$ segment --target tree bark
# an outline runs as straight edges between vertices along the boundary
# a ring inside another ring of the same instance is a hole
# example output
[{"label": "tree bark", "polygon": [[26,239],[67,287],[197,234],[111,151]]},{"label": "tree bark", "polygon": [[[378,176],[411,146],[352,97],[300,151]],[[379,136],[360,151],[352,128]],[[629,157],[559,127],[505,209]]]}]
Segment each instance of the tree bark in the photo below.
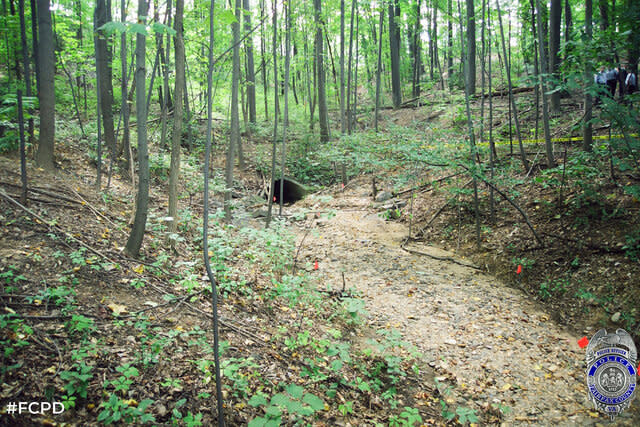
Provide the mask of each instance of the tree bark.
[{"label": "tree bark", "polygon": [[[233,187],[233,172],[235,157],[235,149],[240,143],[239,120],[238,100],[239,96],[239,77],[240,67],[239,48],[240,36],[239,32],[240,10],[240,6],[241,0],[235,0],[235,8],[236,22],[232,23],[233,42],[232,76],[231,99],[230,135],[226,158],[225,175],[226,189],[224,195],[224,203],[225,217],[228,222],[231,218],[231,190]],[[241,163],[240,168],[244,167]]]},{"label": "tree bark", "polygon": [[[381,79],[382,57],[382,36],[380,36],[378,40],[378,53],[377,57],[376,80],[375,105],[374,120],[374,127],[376,134],[378,131],[378,113],[380,106]],[[384,20],[384,7],[381,7],[380,14],[380,18],[379,27],[380,35],[382,35]]]},{"label": "tree bark", "polygon": [[[588,152],[592,151],[593,140],[592,139],[593,134],[592,129],[592,110],[593,100],[589,89],[593,84],[593,70],[591,61],[587,59],[585,62],[585,71],[584,82],[585,86],[584,101],[585,109],[583,127],[583,149]],[[593,7],[592,0],[585,0],[585,33],[587,46],[590,46],[592,38],[592,9]]]},{"label": "tree bark", "polygon": [[400,32],[398,24],[398,20],[400,19],[400,8],[397,0],[393,0],[389,2],[389,36],[391,65],[391,75],[392,97],[394,108],[399,108],[402,103],[402,91],[400,73]]},{"label": "tree bark", "polygon": [[35,158],[37,165],[48,171],[53,171],[54,167],[55,114],[55,99],[54,76],[55,65],[54,50],[54,45],[50,5],[49,0],[38,0],[38,26],[39,32],[38,55],[38,62],[40,70],[39,100],[40,110],[40,130],[38,147]]},{"label": "tree bark", "polygon": [[324,23],[322,19],[322,0],[314,0],[316,29],[315,46],[316,44],[316,64],[317,82],[318,106],[320,133],[321,141],[326,143],[329,139],[328,114],[326,98],[325,77],[325,71],[323,61],[323,29]]},{"label": "tree bark", "polygon": [[[176,0],[175,23],[174,22],[176,32],[174,45],[175,53],[175,82],[174,97],[175,101],[173,119],[171,158],[169,178],[168,211],[168,216],[172,219],[169,225],[169,233],[176,233],[178,219],[177,214],[178,188],[178,184],[180,169],[180,157],[182,134],[183,106],[182,98],[185,85],[185,55],[183,33],[183,22],[184,0]],[[170,237],[171,245],[173,248],[175,240]]]},{"label": "tree bark", "polygon": [[108,22],[108,10],[105,0],[97,0],[96,4],[95,15],[96,47],[96,65],[99,69],[100,79],[100,85],[99,83],[101,110],[105,144],[111,155],[112,160],[115,153],[116,148],[115,133],[113,115],[113,88],[112,81],[111,52],[108,46],[107,36],[103,32],[98,30],[101,26]]},{"label": "tree bark", "polygon": [[[246,83],[247,101],[249,117],[249,123],[256,124],[256,107],[255,84],[255,73],[252,37],[247,37],[244,43],[246,52]],[[243,0],[244,16],[244,27],[246,32],[251,31],[250,0]]]},{"label": "tree bark", "polygon": [[[562,8],[562,0],[551,0],[550,17],[550,24],[549,35],[550,39],[549,44],[549,73],[558,79],[558,74],[560,62],[559,56],[561,33],[560,35]],[[551,110],[557,115],[560,111],[560,91],[556,91],[551,94]]]},{"label": "tree bark", "polygon": [[467,10],[467,20],[468,24],[467,29],[467,43],[468,47],[467,52],[467,56],[468,76],[467,83],[469,86],[469,96],[474,96],[476,89],[476,49],[475,14],[474,0],[466,0]]},{"label": "tree bark", "polygon": [[[547,92],[547,87],[541,75],[539,73],[539,80],[540,90],[542,94],[543,108],[543,121],[545,140],[545,144],[547,159],[547,165],[550,169],[555,166],[555,163],[553,153],[553,146],[550,134],[548,97]],[[546,59],[542,41],[542,17],[541,13],[540,0],[536,0],[537,17],[539,49],[540,51],[540,62],[542,69],[546,69]]]},{"label": "tree bark", "polygon": [[[138,190],[136,200],[136,209],[132,229],[125,247],[125,252],[132,257],[138,257],[145,231],[148,210],[149,192],[149,160],[147,142],[147,112],[145,95],[146,71],[145,61],[146,47],[146,38],[144,34],[136,33],[136,98],[137,136],[139,171]],[[145,24],[147,13],[147,4],[145,0],[138,0],[138,22]]]}]

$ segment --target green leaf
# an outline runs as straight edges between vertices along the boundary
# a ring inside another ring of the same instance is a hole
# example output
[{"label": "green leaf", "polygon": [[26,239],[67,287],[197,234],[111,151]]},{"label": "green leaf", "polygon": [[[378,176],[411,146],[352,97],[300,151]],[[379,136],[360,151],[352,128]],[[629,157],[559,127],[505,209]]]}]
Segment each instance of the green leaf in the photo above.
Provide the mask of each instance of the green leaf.
[{"label": "green leaf", "polygon": [[125,24],[121,22],[118,22],[110,21],[98,28],[98,31],[101,31],[108,35],[110,35],[114,33],[120,34],[124,33],[127,29]]},{"label": "green leaf", "polygon": [[302,397],[304,391],[303,387],[293,384],[292,384],[285,387],[285,391],[294,398],[299,399]]},{"label": "green leaf", "polygon": [[281,409],[277,406],[269,406],[265,411],[266,414],[272,417],[280,417],[282,413]]},{"label": "green leaf", "polygon": [[343,362],[340,360],[335,360],[331,362],[331,369],[335,372],[339,371],[341,370],[343,366]]},{"label": "green leaf", "polygon": [[315,395],[310,393],[306,393],[303,398],[302,401],[307,404],[313,409],[316,411],[319,411],[324,409],[324,401]]},{"label": "green leaf", "polygon": [[154,22],[151,26],[152,30],[156,33],[159,34],[165,34],[167,33],[173,36],[177,35],[176,34],[176,31],[170,27],[164,24],[162,24],[158,22]]},{"label": "green leaf", "polygon": [[135,23],[137,24],[131,24],[129,27],[129,32],[140,34],[145,36],[149,35],[145,24]]},{"label": "green leaf", "polygon": [[261,405],[267,405],[267,401],[265,397],[261,394],[257,394],[257,395],[252,396],[250,400],[248,402],[249,405],[253,407],[257,407]]},{"label": "green leaf", "polygon": [[277,405],[286,406],[291,400],[290,398],[285,395],[281,393],[275,394],[277,395],[272,396],[271,401],[270,400],[271,405]]},{"label": "green leaf", "polygon": [[216,18],[220,21],[222,25],[227,26],[225,25],[230,25],[235,22],[237,22],[235,15],[232,11],[227,9],[216,15]]},{"label": "green leaf", "polygon": [[262,417],[257,417],[253,419],[248,423],[248,427],[264,427],[267,421],[267,419]]}]

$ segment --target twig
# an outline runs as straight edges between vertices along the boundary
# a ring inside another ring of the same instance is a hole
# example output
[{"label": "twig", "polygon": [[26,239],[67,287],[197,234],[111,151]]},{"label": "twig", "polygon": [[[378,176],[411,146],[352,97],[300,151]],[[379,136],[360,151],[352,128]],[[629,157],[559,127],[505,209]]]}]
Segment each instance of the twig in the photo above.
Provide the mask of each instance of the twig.
[{"label": "twig", "polygon": [[56,230],[64,234],[68,238],[74,241],[87,249],[97,255],[113,264],[117,264],[116,262],[101,252],[78,239],[73,236],[56,225],[50,225],[46,220],[23,205],[13,198],[8,195],[4,190],[0,189],[0,195],[33,217],[37,219],[49,227],[50,230]]},{"label": "twig", "polygon": [[443,257],[437,256],[423,252],[412,249],[407,248],[404,244],[401,244],[400,248],[407,252],[417,255],[429,257],[435,259],[435,260],[451,262],[459,265],[479,270],[483,270],[481,268],[475,265],[463,262],[455,259],[451,257]]},{"label": "twig", "polygon": [[311,228],[308,228],[303,237],[300,243],[296,252],[296,254],[293,261],[292,274],[295,274],[296,268],[297,259],[304,242],[304,241],[311,230]]}]

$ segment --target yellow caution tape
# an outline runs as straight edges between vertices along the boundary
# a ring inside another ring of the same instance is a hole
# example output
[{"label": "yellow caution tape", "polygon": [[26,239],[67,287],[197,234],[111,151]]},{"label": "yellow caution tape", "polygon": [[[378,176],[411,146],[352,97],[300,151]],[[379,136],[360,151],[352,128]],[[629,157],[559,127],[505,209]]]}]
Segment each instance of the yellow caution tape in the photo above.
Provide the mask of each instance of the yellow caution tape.
[{"label": "yellow caution tape", "polygon": [[[563,138],[552,138],[551,141],[552,143],[561,142],[573,142],[582,141],[584,137],[567,137]],[[593,140],[616,139],[624,138],[624,135],[601,135],[597,136],[593,136]],[[546,139],[527,139],[522,141],[523,144],[531,144],[544,143]],[[497,145],[505,145],[509,144],[509,141],[499,141],[494,143]],[[484,142],[477,145],[487,146],[489,142]],[[634,137],[638,137],[638,134],[631,134],[627,136]],[[517,139],[513,139],[513,143],[518,143]]]}]

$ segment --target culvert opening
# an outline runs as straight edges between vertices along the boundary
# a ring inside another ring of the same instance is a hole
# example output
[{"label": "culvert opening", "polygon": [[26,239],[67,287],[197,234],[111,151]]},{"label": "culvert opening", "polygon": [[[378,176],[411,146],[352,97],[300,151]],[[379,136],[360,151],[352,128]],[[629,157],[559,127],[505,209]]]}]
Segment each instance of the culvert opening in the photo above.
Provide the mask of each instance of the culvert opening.
[{"label": "culvert opening", "polygon": [[279,204],[280,200],[280,191],[281,179],[283,182],[283,203],[293,203],[297,201],[302,199],[307,193],[307,189],[301,184],[289,178],[285,177],[286,178],[275,180],[273,184],[274,186],[274,202]]}]

